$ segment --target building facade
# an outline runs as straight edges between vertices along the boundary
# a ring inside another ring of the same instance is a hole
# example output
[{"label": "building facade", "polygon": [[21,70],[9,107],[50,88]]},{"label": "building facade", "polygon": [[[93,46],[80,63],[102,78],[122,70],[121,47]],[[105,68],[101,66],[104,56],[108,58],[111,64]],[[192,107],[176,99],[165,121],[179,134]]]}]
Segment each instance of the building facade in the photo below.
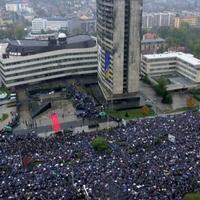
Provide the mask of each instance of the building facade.
[{"label": "building facade", "polygon": [[176,17],[175,20],[174,27],[176,28],[180,28],[181,24],[186,23],[190,25],[191,26],[196,27],[200,26],[200,16],[183,16],[181,17]]},{"label": "building facade", "polygon": [[41,33],[42,29],[44,31],[50,31],[48,30],[54,31],[58,31],[63,28],[66,29],[68,26],[68,21],[66,19],[62,18],[54,17],[56,18],[46,18],[48,19],[41,18],[37,18],[33,19],[32,24],[32,33]]},{"label": "building facade", "polygon": [[142,20],[142,28],[145,29],[151,29],[155,27],[161,27],[165,26],[163,27],[173,26],[174,24],[175,16],[177,15],[174,13],[168,12],[165,12],[161,13],[143,13]]},{"label": "building facade", "polygon": [[5,5],[6,11],[13,12],[24,12],[33,13],[33,10],[30,5],[27,1],[13,0],[15,1],[8,1]]},{"label": "building facade", "polygon": [[98,79],[100,87],[106,99],[115,99],[133,95],[137,94],[139,89],[139,76],[140,56],[141,46],[140,48],[141,34],[142,3],[142,0],[97,0],[97,31],[98,53]]},{"label": "building facade", "polygon": [[6,56],[0,58],[0,74],[1,80],[4,85],[9,88],[29,84],[36,84],[40,82],[64,77],[68,77],[80,75],[88,75],[97,74],[97,52],[96,41],[88,36],[75,36],[68,39],[67,44],[64,44],[64,35],[62,34],[59,39],[60,44],[55,44],[53,39],[49,44],[45,44],[49,41],[14,41],[6,47],[8,50]]},{"label": "building facade", "polygon": [[174,52],[170,53],[157,54],[149,55],[144,55],[142,56],[141,67],[141,74],[142,76],[147,75],[151,77],[156,76],[160,76],[168,74],[172,74],[177,73],[188,79],[189,79],[195,83],[200,83],[200,60],[194,57],[190,54],[186,54],[181,52]]},{"label": "building facade", "polygon": [[141,53],[143,54],[147,54],[162,53],[166,50],[166,41],[164,39],[160,38],[155,38],[157,39],[143,39],[141,43]]},{"label": "building facade", "polygon": [[35,18],[34,20],[33,18],[32,25],[32,33],[41,33],[42,30],[45,31],[47,30],[47,20],[42,18]]}]

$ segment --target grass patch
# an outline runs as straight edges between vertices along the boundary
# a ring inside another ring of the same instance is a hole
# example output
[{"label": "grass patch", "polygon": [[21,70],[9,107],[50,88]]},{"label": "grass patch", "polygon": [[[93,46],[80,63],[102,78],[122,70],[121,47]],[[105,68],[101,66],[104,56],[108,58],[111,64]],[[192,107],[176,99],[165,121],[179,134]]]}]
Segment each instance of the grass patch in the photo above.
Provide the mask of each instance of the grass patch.
[{"label": "grass patch", "polygon": [[200,107],[198,106],[194,107],[193,109],[186,107],[179,108],[172,111],[171,113],[180,112],[184,112],[197,109]]},{"label": "grass patch", "polygon": [[186,194],[183,198],[183,200],[200,200],[200,193],[188,193],[190,194]]},{"label": "grass patch", "polygon": [[176,109],[172,112],[184,112],[190,110],[188,107],[184,107]]},{"label": "grass patch", "polygon": [[108,142],[105,138],[101,137],[97,137],[92,141],[92,145],[95,150],[95,151],[100,152],[104,152],[109,150],[109,143]]},{"label": "grass patch", "polygon": [[9,115],[7,113],[3,113],[1,117],[0,118],[0,122],[5,121],[7,118],[8,120]]},{"label": "grass patch", "polygon": [[131,119],[140,118],[148,116],[152,116],[156,114],[154,112],[150,107],[150,110],[148,114],[146,115],[142,113],[142,108],[135,108],[137,109],[133,109],[118,111],[114,110],[110,111],[108,111],[108,115],[109,115],[115,118],[124,119],[128,120]]}]

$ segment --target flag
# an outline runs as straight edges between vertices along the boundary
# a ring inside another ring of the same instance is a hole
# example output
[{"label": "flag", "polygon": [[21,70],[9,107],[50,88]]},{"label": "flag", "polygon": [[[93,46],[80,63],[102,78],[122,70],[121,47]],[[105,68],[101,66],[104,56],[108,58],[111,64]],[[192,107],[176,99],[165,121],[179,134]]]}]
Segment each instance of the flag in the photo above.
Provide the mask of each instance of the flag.
[{"label": "flag", "polygon": [[106,73],[109,69],[110,65],[110,53],[107,51],[106,50],[105,57],[105,67],[104,68]]},{"label": "flag", "polygon": [[59,132],[61,128],[59,120],[58,115],[57,113],[53,113],[50,117],[50,118],[52,122],[52,128],[55,134]]}]

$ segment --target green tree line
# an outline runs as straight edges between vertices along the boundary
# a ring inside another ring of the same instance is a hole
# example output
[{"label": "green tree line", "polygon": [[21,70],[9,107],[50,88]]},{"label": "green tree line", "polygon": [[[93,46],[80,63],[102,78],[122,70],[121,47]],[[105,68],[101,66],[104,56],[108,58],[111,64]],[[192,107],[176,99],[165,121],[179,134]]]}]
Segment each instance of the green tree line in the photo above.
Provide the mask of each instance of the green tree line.
[{"label": "green tree line", "polygon": [[26,33],[25,29],[24,31],[24,26],[21,24],[8,24],[5,30],[3,29],[0,30],[0,39],[7,39],[5,38],[14,39],[23,39],[25,37]]},{"label": "green tree line", "polygon": [[183,23],[179,29],[171,27],[163,27],[158,30],[159,36],[167,40],[168,44],[168,47],[174,47],[183,46],[190,50],[192,54],[193,54],[197,57],[200,58],[200,26],[199,28],[190,26],[186,23]]}]

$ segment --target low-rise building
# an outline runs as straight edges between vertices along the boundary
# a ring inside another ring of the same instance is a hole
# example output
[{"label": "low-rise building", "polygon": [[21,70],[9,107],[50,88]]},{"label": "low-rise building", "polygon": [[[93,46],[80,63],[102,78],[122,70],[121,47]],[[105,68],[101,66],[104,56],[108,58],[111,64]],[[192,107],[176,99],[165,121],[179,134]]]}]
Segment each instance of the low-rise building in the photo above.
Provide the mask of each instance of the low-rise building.
[{"label": "low-rise building", "polygon": [[168,52],[170,53],[157,54],[147,55],[143,55],[142,58],[140,71],[142,76],[146,75],[150,77],[157,76],[162,76],[164,75],[177,73],[186,78],[194,83],[200,83],[200,60],[194,57],[193,55],[180,52]]},{"label": "low-rise building", "polygon": [[141,43],[141,53],[144,54],[160,53],[164,52],[166,47],[166,42],[165,40],[161,38],[156,38],[158,39],[143,39]]},{"label": "low-rise building", "polygon": [[[58,41],[54,38],[50,38],[49,41],[27,40],[20,40],[10,41],[8,45],[5,47],[6,51],[0,60],[0,75],[2,82],[5,86],[9,88],[27,84],[35,84],[39,82],[44,81],[65,77],[80,75],[88,75],[97,74],[97,51],[96,42],[95,38],[86,35],[82,35],[66,38],[66,34],[59,34]],[[1,50],[4,48],[0,48]]]},{"label": "low-rise building", "polygon": [[64,18],[57,17],[53,17],[51,18],[37,18],[33,19],[32,24],[32,33],[41,33],[43,31],[47,31],[51,30],[52,31],[58,31],[63,28],[66,29],[68,26],[68,21]]},{"label": "low-rise building", "polygon": [[32,33],[41,33],[42,30],[45,31],[47,30],[47,20],[42,18],[35,18],[34,20],[33,18],[32,25]]},{"label": "low-rise building", "polygon": [[32,13],[33,11],[33,10],[30,6],[28,2],[24,1],[16,0],[12,0],[14,1],[8,1],[5,5],[6,11],[15,12],[27,12]]},{"label": "low-rise building", "polygon": [[67,19],[60,17],[42,18],[37,18],[33,19],[32,24],[32,33],[41,33],[42,31],[42,30],[46,32],[49,31],[58,31],[62,29],[66,29],[69,33],[73,35],[76,34],[88,34],[96,32],[96,19],[85,16],[80,17],[82,18],[77,18],[77,17],[70,19],[67,20]]},{"label": "low-rise building", "polygon": [[175,18],[174,27],[176,28],[180,28],[181,24],[186,23],[187,23],[191,26],[195,27],[200,26],[200,17],[198,16],[180,16],[182,17],[177,17]]}]

